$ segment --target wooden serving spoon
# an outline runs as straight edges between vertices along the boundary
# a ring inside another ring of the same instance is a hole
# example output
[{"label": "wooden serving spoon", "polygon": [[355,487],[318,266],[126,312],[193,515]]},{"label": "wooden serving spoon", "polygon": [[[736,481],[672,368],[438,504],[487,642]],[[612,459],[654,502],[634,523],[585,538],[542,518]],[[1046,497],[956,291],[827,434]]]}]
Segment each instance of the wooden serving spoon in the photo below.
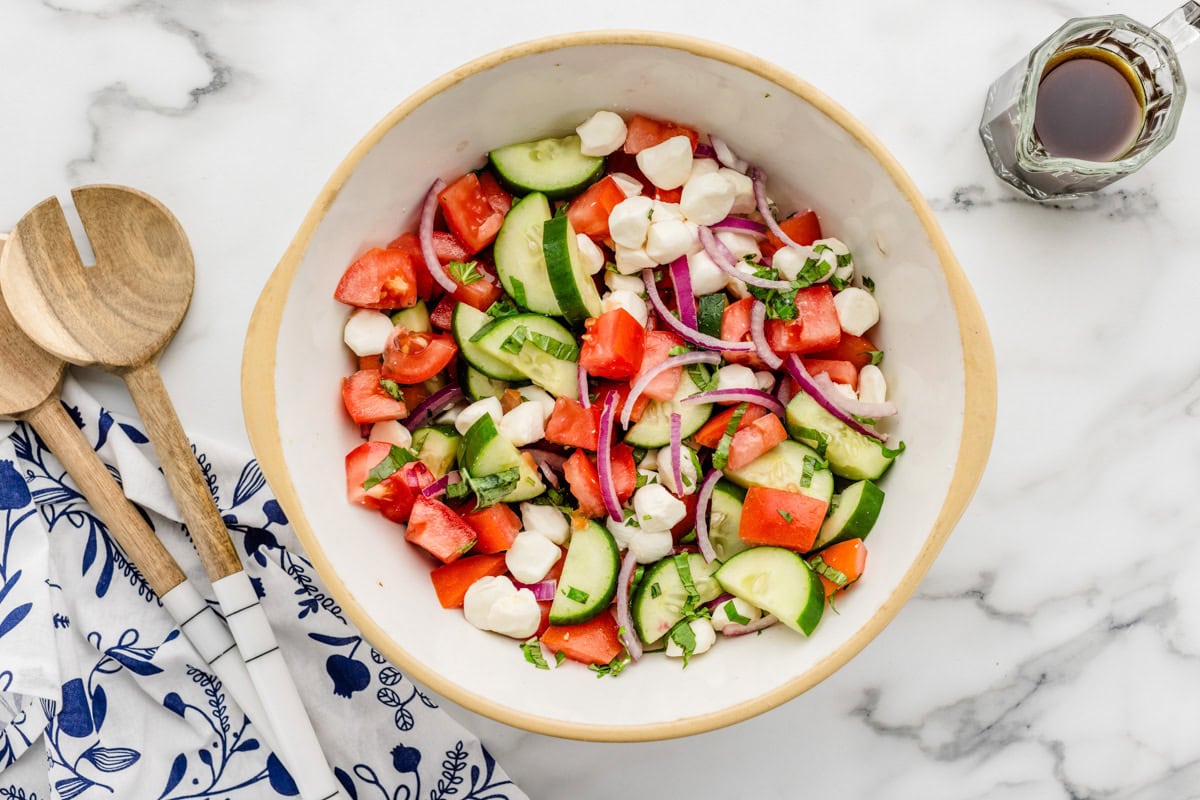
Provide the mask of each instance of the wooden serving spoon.
[{"label": "wooden serving spoon", "polygon": [[70,363],[107,369],[123,377],[159,458],[166,478],[263,705],[271,727],[279,734],[279,753],[305,800],[326,800],[340,794],[266,616],[249,581],[154,362],[176,332],[190,303],[194,282],[194,262],[186,235],[175,217],[154,198],[127,187],[96,185],[73,189],[72,196],[97,259],[94,267],[84,267],[58,200],[52,197],[32,209],[14,227],[0,265],[0,285],[17,324],[42,348]]},{"label": "wooden serving spoon", "polygon": [[[135,507],[130,502],[60,403],[60,387],[66,366],[63,361],[38,347],[16,324],[0,294],[0,373],[7,377],[0,385],[0,416],[27,421],[64,466],[127,557],[135,565],[190,642],[251,719],[266,721],[264,710],[225,623],[205,601]],[[268,723],[267,743],[275,742]],[[0,256],[6,239],[0,236]]]}]

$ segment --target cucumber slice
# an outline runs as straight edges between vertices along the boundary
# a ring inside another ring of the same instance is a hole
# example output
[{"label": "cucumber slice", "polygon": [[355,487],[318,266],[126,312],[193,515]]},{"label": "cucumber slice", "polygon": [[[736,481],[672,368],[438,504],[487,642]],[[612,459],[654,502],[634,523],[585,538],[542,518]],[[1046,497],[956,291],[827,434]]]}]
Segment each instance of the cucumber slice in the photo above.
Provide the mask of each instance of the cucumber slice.
[{"label": "cucumber slice", "polygon": [[460,302],[456,306],[452,315],[451,331],[460,352],[469,365],[487,377],[503,381],[512,381],[524,379],[524,375],[509,364],[490,355],[484,351],[475,343],[470,341],[471,337],[486,325],[492,322],[491,317],[467,304]]},{"label": "cucumber slice", "polygon": [[453,426],[445,425],[436,425],[420,428],[413,432],[412,449],[417,452],[418,458],[439,479],[453,468],[461,443],[461,438]]},{"label": "cucumber slice", "polygon": [[834,473],[840,476],[854,480],[864,479],[875,480],[882,476],[894,460],[884,455],[881,443],[850,428],[823,408],[805,392],[801,391],[794,396],[787,406],[786,415],[787,428],[793,437],[819,449],[824,446],[826,456]]},{"label": "cucumber slice", "polygon": [[542,244],[546,270],[561,313],[571,324],[580,324],[589,317],[598,317],[602,312],[600,297],[596,289],[594,280],[584,267],[578,249],[578,244],[575,232],[568,218],[564,215],[547,220],[544,224]]},{"label": "cucumber slice", "polygon": [[724,311],[727,305],[727,299],[724,293],[705,295],[699,298],[697,306],[697,317],[698,329],[701,333],[719,338]]},{"label": "cucumber slice", "polygon": [[418,301],[414,306],[394,312],[390,318],[393,325],[402,327],[411,332],[431,332],[432,328],[426,304],[422,301]]},{"label": "cucumber slice", "polygon": [[509,386],[509,382],[494,380],[468,364],[464,368],[463,388],[470,399],[476,401],[491,397],[499,397]]},{"label": "cucumber slice", "polygon": [[608,608],[615,596],[620,563],[618,548],[611,534],[603,526],[591,521],[583,529],[573,531],[549,615],[550,624],[569,625],[587,622]]},{"label": "cucumber slice", "polygon": [[[790,440],[786,440],[738,470],[725,470],[725,477],[741,487],[761,486],[795,492],[828,502],[832,499],[834,486],[833,473],[827,468],[815,468],[824,460],[810,447]],[[814,461],[812,472],[805,486],[804,467],[806,456]]]},{"label": "cucumber slice", "polygon": [[725,591],[778,617],[783,624],[804,635],[810,635],[820,621],[825,604],[825,593],[818,576],[799,554],[785,548],[766,546],[747,549],[735,555],[717,570],[716,579]]},{"label": "cucumber slice", "polygon": [[461,447],[460,464],[476,479],[496,474],[515,467],[519,470],[517,485],[500,499],[504,502],[519,502],[539,495],[546,490],[540,473],[532,457],[522,453],[506,438],[499,433],[490,415],[484,415],[471,426],[463,437]]},{"label": "cucumber slice", "polygon": [[631,446],[650,449],[668,445],[670,441],[670,418],[672,413],[681,413],[681,436],[686,438],[699,430],[710,417],[712,408],[711,404],[681,405],[681,400],[699,392],[685,368],[675,396],[669,401],[651,401],[646,407],[640,420],[629,429],[624,438],[625,442]]},{"label": "cucumber slice", "polygon": [[519,200],[509,211],[495,241],[493,251],[497,273],[505,290],[519,306],[538,313],[556,315],[560,314],[558,302],[550,281],[543,252],[543,231],[545,223],[552,217],[549,203],[545,195],[535,192]]},{"label": "cucumber slice", "polygon": [[715,485],[711,498],[708,535],[717,559],[723,562],[751,546],[741,539],[739,532],[742,509],[746,491],[723,478]]},{"label": "cucumber slice", "polygon": [[879,516],[884,499],[884,492],[870,481],[862,480],[847,487],[833,502],[833,511],[822,525],[814,544],[814,549],[820,549],[832,544],[849,539],[865,539],[871,531]]},{"label": "cucumber slice", "polygon": [[[688,595],[673,556],[657,562],[646,569],[642,580],[632,596],[630,608],[635,632],[644,643],[651,645],[659,640],[684,617],[684,608]],[[713,575],[717,565],[706,563],[701,555],[693,553],[687,555],[687,564],[698,597],[697,604],[703,604],[716,598],[720,593],[720,587]]]},{"label": "cucumber slice", "polygon": [[559,199],[577,194],[601,176],[604,168],[604,158],[582,155],[579,135],[571,135],[560,139],[549,138],[531,142],[509,145],[489,152],[489,161],[503,184],[515,193],[542,192],[552,199]]},{"label": "cucumber slice", "polygon": [[[577,348],[574,335],[559,323],[547,317],[536,314],[518,314],[494,321],[476,334],[476,343],[482,352],[507,365],[513,370],[554,395],[578,399],[577,364],[575,360],[565,360],[547,352],[534,340],[536,336],[573,350]],[[517,352],[511,352],[515,346],[509,339],[521,328],[526,329],[525,340]]]}]

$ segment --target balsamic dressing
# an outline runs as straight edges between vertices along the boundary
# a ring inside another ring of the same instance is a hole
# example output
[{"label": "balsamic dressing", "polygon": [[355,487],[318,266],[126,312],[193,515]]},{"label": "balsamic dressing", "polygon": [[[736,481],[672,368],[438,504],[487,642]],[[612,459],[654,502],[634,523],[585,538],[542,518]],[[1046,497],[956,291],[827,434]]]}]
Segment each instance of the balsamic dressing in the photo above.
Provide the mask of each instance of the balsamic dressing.
[{"label": "balsamic dressing", "polygon": [[1141,84],[1130,65],[1114,53],[1096,47],[1083,47],[1066,51],[1048,63],[1039,84],[1035,113],[1035,133],[1048,155],[1098,162],[1119,161],[1138,139],[1145,118],[1145,101]]}]

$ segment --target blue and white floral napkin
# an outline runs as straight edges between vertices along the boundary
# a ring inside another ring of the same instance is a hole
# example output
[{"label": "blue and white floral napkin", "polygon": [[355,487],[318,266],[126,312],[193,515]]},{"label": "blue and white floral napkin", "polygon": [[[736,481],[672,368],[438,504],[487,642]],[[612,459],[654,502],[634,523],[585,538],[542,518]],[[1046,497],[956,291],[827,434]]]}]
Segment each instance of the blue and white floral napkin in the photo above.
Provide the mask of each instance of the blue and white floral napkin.
[{"label": "blue and white floral napkin", "polygon": [[[256,735],[255,729],[213,676],[196,666],[200,660],[135,569],[122,555],[69,477],[28,426],[0,421],[0,730],[0,800],[123,798],[173,800],[272,798],[297,794],[287,771]],[[304,555],[254,460],[199,442],[196,454],[290,665],[336,775],[350,800],[521,800],[525,797],[476,739],[439,709],[431,698],[374,650],[348,621]],[[152,447],[138,426],[103,409],[70,378],[64,386],[64,404],[130,498],[144,508],[154,529],[203,594],[209,587],[158,469]]]}]

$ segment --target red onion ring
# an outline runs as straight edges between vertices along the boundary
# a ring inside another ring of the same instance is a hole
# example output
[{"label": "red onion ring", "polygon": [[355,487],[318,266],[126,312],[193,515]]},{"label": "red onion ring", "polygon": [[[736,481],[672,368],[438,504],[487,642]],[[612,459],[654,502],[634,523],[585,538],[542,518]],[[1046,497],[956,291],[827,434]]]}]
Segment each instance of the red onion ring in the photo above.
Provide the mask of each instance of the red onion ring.
[{"label": "red onion ring", "polygon": [[788,372],[799,388],[811,396],[819,405],[836,418],[857,432],[881,442],[886,442],[886,436],[863,425],[846,413],[815,384],[813,378],[809,373],[798,356],[791,354],[784,362]]},{"label": "red onion ring", "polygon": [[552,467],[547,462],[543,461],[539,463],[539,469],[551,487],[557,489],[560,485],[559,480]]},{"label": "red onion ring", "polygon": [[435,414],[446,406],[463,399],[463,390],[456,385],[450,384],[436,392],[417,406],[413,413],[406,421],[409,428],[414,429],[418,427],[429,417]]},{"label": "red onion ring", "polygon": [[458,483],[462,480],[459,471],[455,470],[448,473],[421,491],[422,495],[427,498],[435,498],[445,493],[449,485]]},{"label": "red onion ring", "polygon": [[710,134],[709,138],[718,161],[724,166],[741,173],[745,173],[749,165],[746,161],[736,156],[726,143],[721,139],[714,135]]},{"label": "red onion ring", "polygon": [[715,551],[709,538],[708,521],[708,508],[715,485],[723,476],[723,472],[719,470],[712,470],[706,477],[700,487],[696,509],[696,524],[695,528],[699,549],[706,562],[710,563],[716,559]]},{"label": "red onion ring", "polygon": [[829,398],[835,404],[846,413],[874,419],[894,416],[898,413],[895,404],[890,402],[876,403],[867,403],[849,398],[836,388],[835,382],[824,373],[813,376],[813,383],[821,389]]},{"label": "red onion ring", "polygon": [[577,366],[577,380],[579,396],[579,402],[584,409],[590,408],[591,404],[588,389],[588,377],[585,369],[581,361]]},{"label": "red onion ring", "polygon": [[707,351],[692,351],[677,356],[669,357],[662,362],[650,368],[634,382],[620,414],[620,421],[623,427],[628,427],[634,405],[645,389],[658,375],[669,369],[698,363],[717,364],[722,359],[719,353]]},{"label": "red onion ring", "polygon": [[616,620],[621,632],[620,639],[628,651],[632,660],[637,661],[643,654],[643,647],[632,622],[629,600],[630,589],[629,585],[637,565],[636,559],[632,551],[627,551],[624,557],[618,577],[616,600]]},{"label": "red onion ring", "polygon": [[611,450],[613,435],[613,419],[617,393],[611,392],[606,395],[599,422],[599,430],[597,454],[597,466],[598,480],[605,507],[609,517],[620,523],[624,518],[612,474],[612,461]]},{"label": "red onion ring", "polygon": [[522,452],[529,454],[539,463],[547,463],[553,470],[561,470],[563,465],[568,457],[554,451],[531,447],[521,448]]},{"label": "red onion ring", "polygon": [[434,183],[429,190],[423,202],[419,226],[419,238],[422,254],[428,270],[437,283],[447,292],[453,293],[457,288],[456,282],[446,274],[436,253],[433,241],[433,226],[438,204],[438,195],[446,186],[445,181],[439,178]]},{"label": "red onion ring", "polygon": [[699,331],[682,324],[670,311],[663,302],[655,284],[652,268],[642,272],[649,300],[658,317],[669,327],[691,344],[712,350],[734,352],[752,352],[755,348],[751,342],[731,342],[704,334]]},{"label": "red onion ring", "polygon": [[683,399],[680,403],[685,406],[698,403],[733,403],[746,402],[756,404],[782,416],[785,412],[785,405],[776,398],[764,391],[755,389],[735,389],[720,389],[700,393]]},{"label": "red onion ring", "polygon": [[767,614],[745,625],[734,623],[730,623],[724,626],[722,630],[722,635],[731,637],[744,635],[758,631],[772,626],[778,622],[778,618],[771,614]]},{"label": "red onion ring", "polygon": [[682,324],[694,329],[698,327],[696,300],[691,284],[690,274],[686,254],[672,262],[669,268],[675,293],[676,301],[679,312],[679,318]]},{"label": "red onion ring", "polygon": [[767,228],[765,224],[742,217],[731,215],[713,225],[709,226],[714,232],[730,232],[753,236],[757,238],[765,238],[767,234]]},{"label": "red onion ring", "polygon": [[695,148],[693,153],[693,157],[698,159],[702,158],[711,159],[716,159],[717,155],[716,150],[710,145],[703,143],[698,143]]},{"label": "red onion ring", "polygon": [[553,601],[554,597],[554,593],[557,587],[557,581],[553,579],[550,579],[531,584],[524,584],[514,580],[512,583],[516,589],[529,589],[534,595],[535,599],[539,602],[546,602]]},{"label": "red onion ring", "polygon": [[760,300],[755,300],[752,306],[750,328],[751,338],[755,345],[759,358],[771,369],[779,369],[782,365],[782,360],[771,348],[765,334],[765,318],[766,308],[764,303]]},{"label": "red onion ring", "polygon": [[671,469],[677,496],[684,496],[682,476],[682,438],[681,433],[682,419],[680,413],[671,413],[670,418],[670,429],[669,450]]},{"label": "red onion ring", "polygon": [[706,253],[716,266],[728,275],[744,283],[762,288],[780,290],[788,290],[792,288],[791,282],[761,278],[738,270],[734,265],[735,259],[727,247],[717,239],[709,228],[703,226],[699,227],[699,238]]}]

